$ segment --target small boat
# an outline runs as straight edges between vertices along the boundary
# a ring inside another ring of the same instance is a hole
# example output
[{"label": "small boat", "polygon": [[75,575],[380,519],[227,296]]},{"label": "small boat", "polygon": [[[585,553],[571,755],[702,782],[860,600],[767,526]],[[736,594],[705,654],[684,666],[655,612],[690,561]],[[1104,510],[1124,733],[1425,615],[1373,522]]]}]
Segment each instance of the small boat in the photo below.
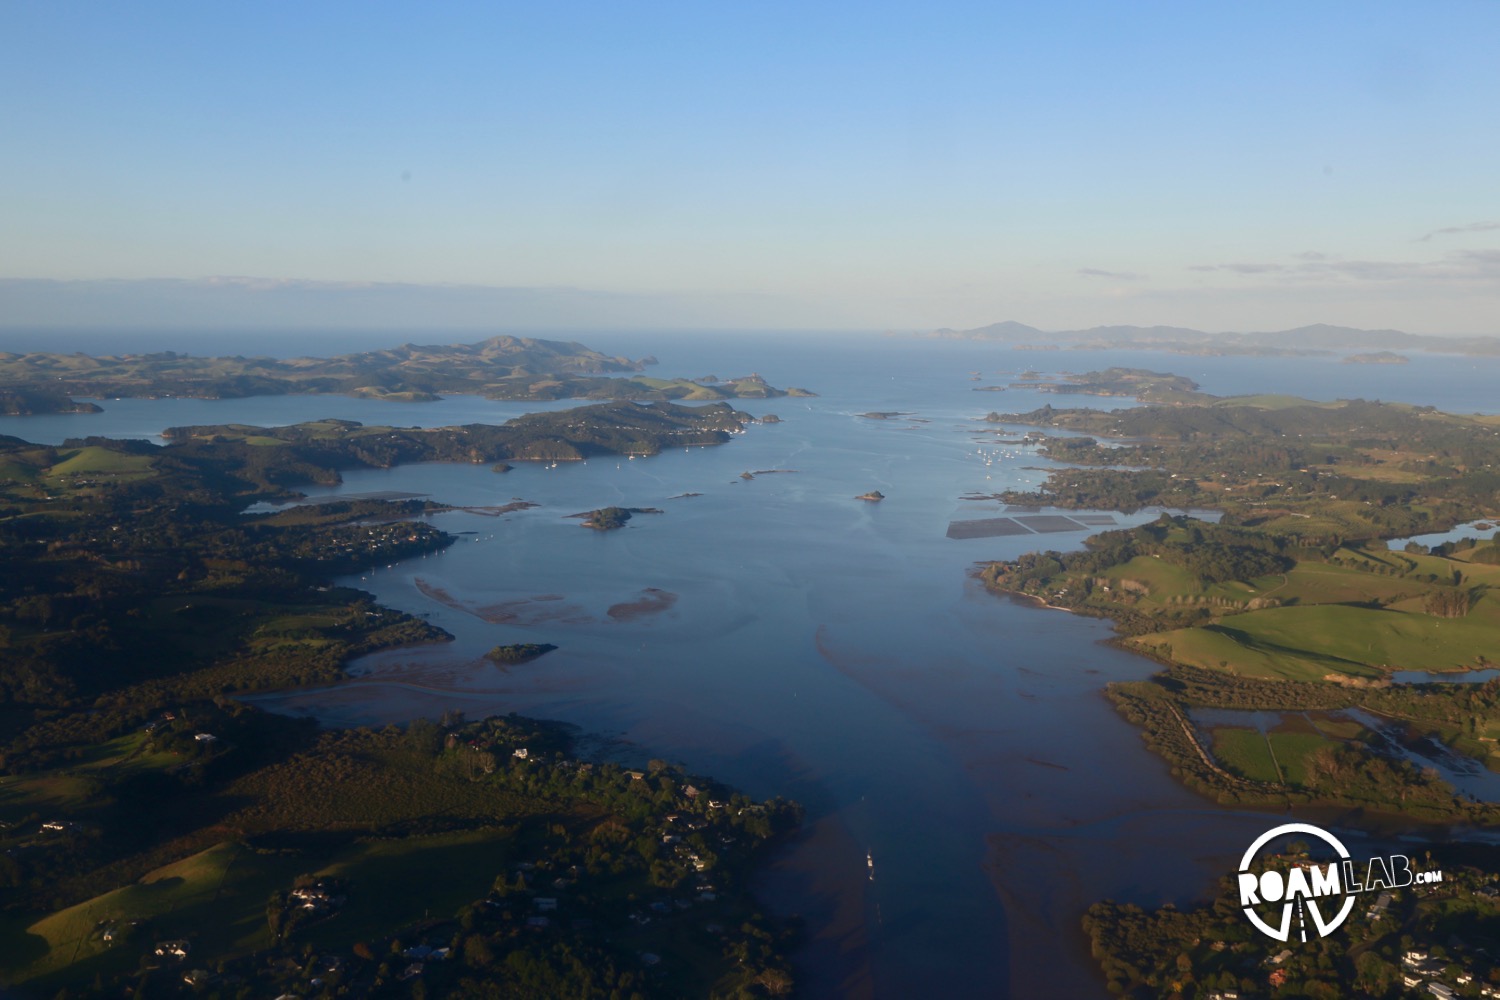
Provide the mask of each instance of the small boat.
[{"label": "small boat", "polygon": [[874,877],[874,867],[873,856],[871,852],[867,852],[867,867],[869,880],[873,881]]}]

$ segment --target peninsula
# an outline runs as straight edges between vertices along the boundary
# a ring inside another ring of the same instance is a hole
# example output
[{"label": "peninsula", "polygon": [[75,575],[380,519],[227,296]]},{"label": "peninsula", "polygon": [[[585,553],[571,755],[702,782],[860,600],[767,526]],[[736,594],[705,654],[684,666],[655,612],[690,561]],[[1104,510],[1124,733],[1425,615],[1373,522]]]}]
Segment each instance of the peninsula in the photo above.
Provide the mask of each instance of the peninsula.
[{"label": "peninsula", "polygon": [[[989,565],[980,573],[990,588],[1115,621],[1122,646],[1161,661],[1168,669],[1149,682],[1111,684],[1108,694],[1185,781],[1221,801],[1274,806],[1317,802],[1441,821],[1496,822],[1500,808],[1459,794],[1450,781],[1378,750],[1386,742],[1430,738],[1499,770],[1494,740],[1500,729],[1500,682],[1447,686],[1400,683],[1401,671],[1449,672],[1486,668],[1500,643],[1500,547],[1475,542],[1391,551],[1385,540],[1446,529],[1496,513],[1500,501],[1500,419],[1450,415],[1425,407],[1350,401],[1325,403],[1263,395],[1108,411],[1052,408],[999,416],[1002,422],[1090,434],[1041,438],[1041,453],[1072,466],[1054,471],[1039,491],[999,493],[1002,502],[1078,510],[1132,511],[1151,506],[1214,511],[1218,521],[1165,514],[1154,523],[1094,535],[1078,553],[1040,552]],[[1207,708],[1287,713],[1264,734],[1245,723],[1196,721]],[[1390,732],[1382,720],[1397,720],[1405,736]]]},{"label": "peninsula", "polygon": [[[524,418],[506,426],[400,430],[333,421],[285,428],[179,427],[165,446],[98,438],[51,447],[0,436],[0,661],[0,980],[28,995],[240,995],[245,992],[423,996],[731,996],[790,992],[789,935],[758,910],[746,886],[767,846],[799,823],[799,807],[778,799],[759,801],[663,761],[609,762],[585,757],[572,727],[513,715],[472,721],[455,712],[404,727],[321,730],[311,721],[264,712],[243,696],[341,679],[347,660],[373,651],[452,638],[423,619],[378,605],[371,595],[328,580],[441,549],[455,539],[417,516],[442,506],[414,496],[340,498],[249,515],[253,500],[290,497],[295,483],[335,481],[340,469],[406,462],[649,452],[666,444],[721,442],[746,419],[725,406],[620,403]],[[523,642],[490,651],[496,662],[520,663],[552,648]]]}]

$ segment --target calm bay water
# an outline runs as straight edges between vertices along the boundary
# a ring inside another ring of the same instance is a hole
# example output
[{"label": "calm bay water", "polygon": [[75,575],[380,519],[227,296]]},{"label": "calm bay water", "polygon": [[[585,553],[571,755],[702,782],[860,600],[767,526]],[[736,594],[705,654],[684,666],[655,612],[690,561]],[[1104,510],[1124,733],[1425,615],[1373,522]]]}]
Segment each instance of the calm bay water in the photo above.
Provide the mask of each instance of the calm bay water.
[{"label": "calm bay water", "polygon": [[[973,392],[1028,368],[1083,370],[1121,364],[1187,373],[1215,393],[1271,391],[1390,399],[1494,411],[1493,374],[1465,358],[1419,358],[1404,367],[1358,366],[1304,359],[1186,359],[1148,352],[1019,352],[988,345],[884,339],[619,335],[585,338],[602,351],[661,357],[660,375],[761,374],[776,385],[805,385],[820,397],[742,403],[744,410],[782,417],[719,447],[495,474],[483,466],[425,465],[350,473],[341,487],[309,493],[406,491],[461,505],[498,505],[519,497],[541,506],[499,518],[449,512],[433,522],[461,537],[449,550],[347,579],[395,607],[426,615],[458,637],[451,645],[378,654],[356,663],[347,683],[260,699],[263,705],[338,725],[404,721],[454,708],[476,716],[509,710],[566,720],[763,795],[792,795],[809,806],[808,834],[782,851],[757,889],[775,910],[808,918],[803,974],[813,996],[1103,996],[1078,925],[1086,904],[1106,896],[1148,904],[1199,899],[1269,822],[1265,814],[1224,811],[1180,787],[1100,694],[1106,681],[1149,676],[1155,665],[1102,645],[1109,625],[989,596],[968,575],[975,562],[1079,544],[1087,531],[960,540],[944,537],[950,520],[999,516],[999,504],[961,497],[1040,482],[1048,464],[980,418],[988,411],[1125,402],[1026,391]],[[431,404],[390,404],[330,397],[280,397],[233,401],[105,401],[106,414],[5,419],[0,432],[48,442],[89,434],[148,436],[173,423],[278,423],[330,416],[402,425],[499,421],[540,406],[458,397]],[[609,504],[662,508],[611,534],[585,531],[565,515]],[[505,670],[481,658],[496,643],[556,642],[558,652]],[[853,498],[875,488],[889,497],[878,505]],[[865,411],[903,411],[886,421],[859,417]]]}]

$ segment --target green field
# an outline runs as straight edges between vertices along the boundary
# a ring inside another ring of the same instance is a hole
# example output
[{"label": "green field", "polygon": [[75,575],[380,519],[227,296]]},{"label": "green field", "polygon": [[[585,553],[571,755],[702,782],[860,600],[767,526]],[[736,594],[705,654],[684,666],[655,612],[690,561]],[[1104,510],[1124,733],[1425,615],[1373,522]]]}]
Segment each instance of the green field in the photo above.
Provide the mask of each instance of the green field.
[{"label": "green field", "polygon": [[1337,749],[1341,744],[1337,741],[1331,740],[1315,732],[1277,730],[1267,734],[1271,749],[1287,783],[1302,787],[1312,787],[1308,780],[1307,762],[1311,756],[1325,749]]},{"label": "green field", "polygon": [[101,925],[113,921],[121,927],[131,921],[150,921],[150,929],[164,938],[184,937],[194,941],[202,951],[241,953],[269,942],[264,906],[271,891],[300,874],[297,860],[256,854],[237,844],[223,844],[152,872],[136,883],[54,913],[26,928],[23,949],[28,960],[8,967],[16,982],[32,980],[84,962],[88,971],[122,971],[134,967],[152,935],[138,933],[124,941],[104,943]]},{"label": "green field", "polygon": [[0,820],[15,822],[33,812],[55,810],[70,812],[84,807],[98,791],[98,783],[85,777],[62,773],[49,773],[40,775],[16,775],[0,777]]},{"label": "green field", "polygon": [[1222,766],[1252,780],[1274,783],[1280,780],[1264,736],[1259,730],[1225,726],[1216,728],[1212,731],[1212,753]]},{"label": "green field", "polygon": [[1131,643],[1169,657],[1189,665],[1230,670],[1255,676],[1317,681],[1330,673],[1372,677],[1400,669],[1454,671],[1474,668],[1482,656],[1493,656],[1500,647],[1500,611],[1494,596],[1486,596],[1464,619],[1444,619],[1416,611],[1333,605],[1273,608],[1231,616],[1213,624],[1132,638]]},{"label": "green field", "polygon": [[[1299,718],[1295,719],[1264,734],[1256,729],[1233,726],[1220,726],[1212,730],[1212,753],[1221,765],[1249,779],[1270,783],[1309,787],[1307,761],[1310,756],[1322,750],[1342,746],[1342,740],[1329,738]],[[1347,723],[1359,729],[1357,723]]]},{"label": "green field", "polygon": [[[375,940],[432,916],[448,917],[464,904],[485,895],[510,860],[503,832],[475,831],[461,833],[355,843],[322,860],[254,851],[239,843],[225,843],[154,871],[133,884],[60,911],[28,926],[5,932],[8,939],[22,942],[15,961],[0,960],[0,965],[17,983],[38,979],[82,963],[68,972],[68,978],[133,969],[151,940],[181,938],[191,941],[194,951],[226,959],[270,946],[266,901],[277,889],[289,889],[298,875],[335,876],[349,881],[349,902],[336,916],[298,932],[297,940],[330,947],[352,940]],[[119,930],[133,920],[143,924],[112,944],[103,941],[103,929],[113,922]]]},{"label": "green field", "polygon": [[93,446],[78,449],[51,467],[47,473],[51,478],[81,475],[108,475],[113,476],[150,474],[151,456],[126,454]]}]

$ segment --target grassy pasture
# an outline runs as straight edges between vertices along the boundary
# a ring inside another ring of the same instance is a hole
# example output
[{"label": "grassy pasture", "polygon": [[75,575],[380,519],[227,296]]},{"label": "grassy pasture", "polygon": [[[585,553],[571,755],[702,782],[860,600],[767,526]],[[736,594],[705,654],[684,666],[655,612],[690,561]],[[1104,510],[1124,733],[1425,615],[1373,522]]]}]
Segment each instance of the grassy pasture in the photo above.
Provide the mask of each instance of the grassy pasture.
[{"label": "grassy pasture", "polygon": [[[104,943],[100,928],[102,922],[150,921],[152,936],[189,939],[198,950],[217,954],[240,953],[270,943],[264,908],[271,891],[289,883],[306,866],[297,859],[257,854],[238,844],[224,843],[149,873],[136,883],[51,914],[25,929],[32,954],[30,961],[10,971],[17,982],[26,982],[87,962],[87,971],[123,971],[135,966],[151,937],[137,934],[127,942]],[[36,955],[37,938],[45,950]],[[76,977],[82,969],[72,969],[69,977]]]},{"label": "grassy pasture", "polygon": [[[87,974],[133,969],[151,939],[187,938],[198,952],[228,959],[271,945],[265,906],[273,891],[290,888],[297,875],[336,876],[351,882],[348,904],[333,918],[298,931],[296,939],[320,947],[353,940],[377,939],[432,916],[449,917],[462,905],[483,896],[511,861],[504,832],[484,830],[354,843],[322,859],[256,852],[239,843],[224,843],[149,873],[138,882],[49,915],[24,929],[22,961],[0,964],[16,982],[27,982],[68,970],[68,978],[77,979],[85,962]],[[149,931],[112,944],[103,941],[101,923],[149,922]]]},{"label": "grassy pasture", "polygon": [[0,777],[0,819],[10,822],[15,822],[34,812],[49,813],[53,811],[71,813],[83,808],[98,791],[98,783],[85,776],[58,771],[34,775],[15,775]]},{"label": "grassy pasture", "polygon": [[1271,783],[1278,781],[1278,774],[1263,734],[1256,729],[1222,726],[1212,730],[1212,753],[1222,766],[1249,779]]},{"label": "grassy pasture", "polygon": [[1273,608],[1233,616],[1215,624],[1137,637],[1130,642],[1162,654],[1169,645],[1171,658],[1187,664],[1209,668],[1226,668],[1253,676],[1315,681],[1331,672],[1360,676],[1378,676],[1389,670],[1407,669],[1449,671],[1473,668],[1481,656],[1493,656],[1500,647],[1500,617],[1495,596],[1485,596],[1466,618],[1442,619],[1419,612],[1338,605],[1316,605]]},{"label": "grassy pasture", "polygon": [[54,478],[81,475],[137,476],[150,473],[151,456],[125,454],[94,446],[87,446],[73,451],[48,469],[47,476]]},{"label": "grassy pasture", "polygon": [[1316,732],[1278,730],[1266,734],[1268,741],[1286,781],[1293,785],[1309,787],[1307,763],[1310,757],[1323,749],[1337,749],[1342,743],[1323,736]]}]

